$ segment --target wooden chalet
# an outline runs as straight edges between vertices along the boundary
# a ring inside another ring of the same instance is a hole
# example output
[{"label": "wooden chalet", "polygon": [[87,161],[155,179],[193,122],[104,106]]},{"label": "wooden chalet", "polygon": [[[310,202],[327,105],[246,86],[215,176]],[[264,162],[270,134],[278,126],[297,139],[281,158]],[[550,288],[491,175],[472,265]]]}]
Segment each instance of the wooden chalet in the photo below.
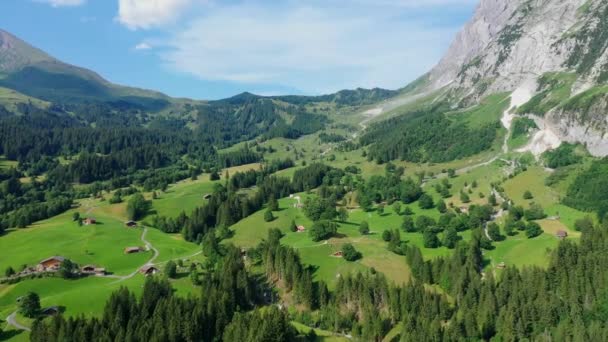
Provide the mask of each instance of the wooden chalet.
[{"label": "wooden chalet", "polygon": [[58,256],[54,256],[40,261],[36,268],[37,272],[53,271],[57,271],[59,268],[61,264],[65,259],[64,257]]},{"label": "wooden chalet", "polygon": [[131,220],[126,222],[125,221],[125,226],[129,228],[134,228],[138,226],[137,222]]},{"label": "wooden chalet", "polygon": [[297,232],[300,233],[305,232],[306,228],[304,226],[300,225],[298,226],[297,227]]},{"label": "wooden chalet", "polygon": [[146,276],[154,275],[158,273],[160,271],[155,266],[151,265],[146,265],[140,269],[140,273]]},{"label": "wooden chalet", "polygon": [[556,237],[560,239],[566,239],[564,238],[568,237],[568,233],[564,230],[559,230],[558,232],[557,230]]},{"label": "wooden chalet", "polygon": [[88,217],[83,220],[84,225],[95,225],[97,222],[95,218]]},{"label": "wooden chalet", "polygon": [[81,268],[81,272],[82,274],[93,275],[102,276],[106,274],[106,272],[105,268],[101,268],[94,265],[87,265]]},{"label": "wooden chalet", "polygon": [[140,247],[128,247],[124,249],[124,253],[127,254],[131,254],[138,253],[142,251],[142,248]]}]

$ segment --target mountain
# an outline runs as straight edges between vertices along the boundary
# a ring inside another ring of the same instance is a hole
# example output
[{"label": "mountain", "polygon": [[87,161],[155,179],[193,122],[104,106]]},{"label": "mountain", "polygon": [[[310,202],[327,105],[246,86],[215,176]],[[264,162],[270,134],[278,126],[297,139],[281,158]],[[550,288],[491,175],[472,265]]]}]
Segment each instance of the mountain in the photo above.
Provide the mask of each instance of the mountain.
[{"label": "mountain", "polygon": [[[608,155],[608,140],[605,135],[608,130],[608,87],[608,2],[601,0],[481,0],[473,18],[458,34],[447,52],[437,66],[428,73],[426,80],[426,90],[448,89],[463,107],[478,103],[483,97],[502,92],[513,92],[511,98],[511,110],[510,114],[527,115],[533,118],[541,129],[535,138],[537,145],[529,147],[536,152],[541,152],[564,141],[584,143],[593,155]],[[506,117],[502,122],[510,124],[512,117]]]},{"label": "mountain", "polygon": [[65,63],[58,60],[39,49],[32,46],[8,32],[0,30],[0,86],[18,91],[23,94],[44,100],[61,103],[104,102],[125,102],[141,107],[158,109],[168,105],[170,99],[162,93],[117,85],[111,83],[92,71]]}]

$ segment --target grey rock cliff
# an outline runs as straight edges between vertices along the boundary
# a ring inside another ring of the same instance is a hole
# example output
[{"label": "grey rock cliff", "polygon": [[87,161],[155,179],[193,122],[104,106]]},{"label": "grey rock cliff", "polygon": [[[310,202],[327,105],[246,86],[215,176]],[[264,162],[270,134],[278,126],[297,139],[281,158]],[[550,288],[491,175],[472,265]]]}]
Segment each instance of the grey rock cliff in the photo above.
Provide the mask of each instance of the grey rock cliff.
[{"label": "grey rock cliff", "polygon": [[[492,93],[517,90],[522,84],[534,84],[544,74],[551,72],[560,72],[576,74],[576,80],[571,88],[571,96],[606,83],[608,79],[608,0],[481,0],[473,18],[458,34],[446,54],[435,68],[430,71],[427,86],[429,90],[447,87],[460,96],[463,105],[473,104],[483,97]],[[545,113],[546,122],[562,140],[587,143],[591,152],[597,155],[608,155],[608,145],[603,136],[608,129],[607,111],[602,103],[592,104],[592,115],[587,111],[583,116],[574,108],[566,110],[557,106]],[[541,89],[531,89],[532,95]]]}]

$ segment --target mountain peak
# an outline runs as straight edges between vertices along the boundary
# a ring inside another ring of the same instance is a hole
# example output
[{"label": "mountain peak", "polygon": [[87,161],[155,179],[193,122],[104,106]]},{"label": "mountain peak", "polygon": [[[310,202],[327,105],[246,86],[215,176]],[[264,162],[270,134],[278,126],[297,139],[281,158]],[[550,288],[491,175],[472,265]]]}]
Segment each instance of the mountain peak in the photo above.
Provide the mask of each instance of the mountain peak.
[{"label": "mountain peak", "polygon": [[473,18],[459,33],[445,56],[430,74],[432,88],[440,88],[448,84],[467,90],[475,89],[476,96],[499,91],[511,91],[531,79],[536,79],[545,73],[559,71],[578,73],[581,83],[596,83],[608,59],[606,35],[608,31],[605,24],[608,16],[608,3],[602,0],[533,0],[515,0],[511,1],[495,0],[482,0]]},{"label": "mountain peak", "polygon": [[10,33],[4,30],[0,29],[0,73],[8,73],[17,71],[27,66],[45,62],[56,62],[58,61],[41,50],[34,47]]}]

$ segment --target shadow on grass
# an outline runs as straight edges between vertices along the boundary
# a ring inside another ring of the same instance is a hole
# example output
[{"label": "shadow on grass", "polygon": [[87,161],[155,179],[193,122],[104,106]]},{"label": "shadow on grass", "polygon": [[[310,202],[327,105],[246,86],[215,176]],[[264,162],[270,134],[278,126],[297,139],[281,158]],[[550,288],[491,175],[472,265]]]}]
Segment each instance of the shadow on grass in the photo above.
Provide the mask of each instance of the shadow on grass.
[{"label": "shadow on grass", "polygon": [[179,273],[171,280],[178,280],[190,277],[190,273],[188,272],[181,272],[183,273]]},{"label": "shadow on grass", "polygon": [[0,340],[5,341],[12,339],[24,333],[24,331],[20,330],[9,330],[11,331],[6,331],[0,332]]}]

